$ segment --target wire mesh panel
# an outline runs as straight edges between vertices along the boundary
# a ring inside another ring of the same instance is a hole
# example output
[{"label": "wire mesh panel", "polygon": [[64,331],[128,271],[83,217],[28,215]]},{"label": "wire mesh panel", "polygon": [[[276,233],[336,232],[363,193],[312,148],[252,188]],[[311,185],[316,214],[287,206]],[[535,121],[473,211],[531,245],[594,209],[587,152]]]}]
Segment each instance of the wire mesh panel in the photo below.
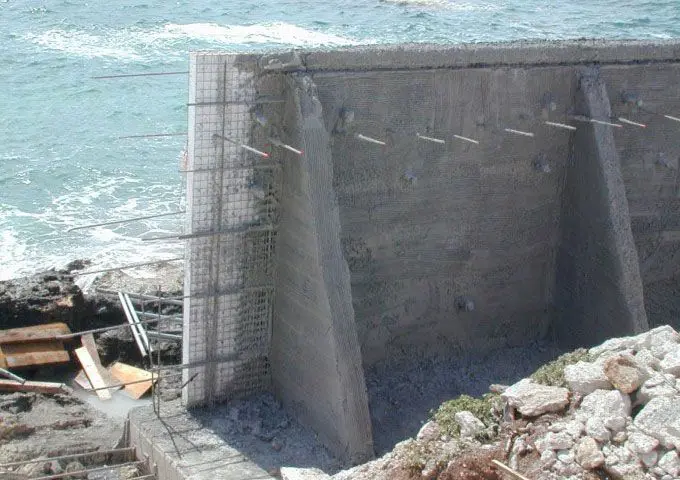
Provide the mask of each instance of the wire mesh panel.
[{"label": "wire mesh panel", "polygon": [[184,363],[196,366],[185,370],[183,398],[188,406],[203,404],[252,393],[267,386],[269,377],[267,355],[269,348],[273,275],[278,169],[260,145],[254,145],[252,110],[256,98],[255,73],[243,64],[237,64],[235,55],[193,54],[191,58],[189,112],[189,143],[186,170],[187,192],[187,256],[185,280]]}]

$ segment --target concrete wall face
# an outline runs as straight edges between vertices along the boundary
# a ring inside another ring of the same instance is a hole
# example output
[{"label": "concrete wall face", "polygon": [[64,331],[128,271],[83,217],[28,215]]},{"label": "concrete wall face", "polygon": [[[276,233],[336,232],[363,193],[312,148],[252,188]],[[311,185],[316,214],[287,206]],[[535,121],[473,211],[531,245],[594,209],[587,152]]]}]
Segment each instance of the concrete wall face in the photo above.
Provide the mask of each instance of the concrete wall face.
[{"label": "concrete wall face", "polygon": [[[569,151],[569,131],[546,128],[540,122],[551,117],[548,99],[563,107],[572,103],[575,82],[572,68],[555,67],[536,69],[475,69],[315,74],[328,131],[335,130],[332,146],[334,183],[340,206],[341,236],[352,278],[352,294],[364,359],[367,365],[407,346],[488,349],[509,344],[521,344],[545,336],[550,323],[562,188]],[[475,311],[459,311],[456,300],[460,295],[474,299]],[[337,127],[344,110],[353,112],[354,122],[343,129]],[[388,142],[384,147],[356,139],[358,133]],[[534,138],[505,132],[504,126],[537,134]],[[445,140],[444,145],[416,138],[416,133]],[[476,139],[479,145],[453,138],[453,133]]]},{"label": "concrete wall face", "polygon": [[[680,268],[680,194],[678,122],[645,112],[680,113],[680,44],[576,42],[534,45],[383,48],[254,56],[197,54],[192,56],[189,119],[188,232],[192,233],[187,250],[184,361],[196,365],[186,370],[184,398],[189,406],[269,387],[269,371],[275,393],[339,455],[356,462],[371,454],[371,431],[362,368],[407,349],[476,351],[530,343],[553,331],[564,345],[589,345],[607,336],[631,333],[647,328],[642,290],[652,325],[677,319],[677,278]],[[621,128],[588,123],[588,117],[613,122],[620,116],[639,122],[649,115],[647,130],[628,124]],[[303,156],[277,146],[276,138],[305,151]],[[272,153],[268,159],[256,158],[243,144]],[[546,121],[572,124],[576,131],[545,125]],[[582,81],[584,65],[601,64]]]}]

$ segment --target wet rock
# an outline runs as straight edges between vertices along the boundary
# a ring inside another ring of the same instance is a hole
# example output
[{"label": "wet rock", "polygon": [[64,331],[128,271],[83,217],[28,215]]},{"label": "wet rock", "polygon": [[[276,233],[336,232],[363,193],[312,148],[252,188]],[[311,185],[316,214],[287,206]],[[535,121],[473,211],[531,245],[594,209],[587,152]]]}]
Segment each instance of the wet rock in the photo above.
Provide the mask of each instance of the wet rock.
[{"label": "wet rock", "polygon": [[598,363],[585,362],[581,361],[575,364],[566,366],[564,370],[564,376],[570,390],[585,395],[599,389],[611,389],[611,385],[604,372],[603,366]]},{"label": "wet rock", "polygon": [[644,375],[635,361],[634,357],[626,355],[617,355],[606,360],[603,366],[605,376],[616,389],[624,393],[629,394],[633,392],[639,388],[645,379]]},{"label": "wet rock", "polygon": [[589,470],[597,468],[603,465],[605,461],[604,453],[602,453],[596,440],[590,437],[584,437],[578,444],[575,449],[575,461],[584,468]]},{"label": "wet rock", "polygon": [[643,409],[639,412],[634,421],[634,425],[641,431],[646,434],[659,440],[662,445],[668,448],[680,448],[680,396],[675,398],[669,397],[658,397],[651,399]]},{"label": "wet rock", "polygon": [[523,416],[532,417],[544,414],[550,412],[558,412],[563,410],[569,404],[569,391],[565,388],[540,385],[535,383],[528,379],[523,379],[507,389],[501,396],[508,405],[519,411]]},{"label": "wet rock", "polygon": [[473,438],[485,430],[485,425],[469,411],[461,411],[455,413],[454,417],[456,422],[459,424],[461,437]]}]

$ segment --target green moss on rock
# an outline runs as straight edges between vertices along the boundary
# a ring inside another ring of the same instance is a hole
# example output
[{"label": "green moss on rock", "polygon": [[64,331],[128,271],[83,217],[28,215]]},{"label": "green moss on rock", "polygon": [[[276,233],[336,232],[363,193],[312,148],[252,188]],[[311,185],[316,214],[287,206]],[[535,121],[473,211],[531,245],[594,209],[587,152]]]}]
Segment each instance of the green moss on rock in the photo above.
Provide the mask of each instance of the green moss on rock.
[{"label": "green moss on rock", "polygon": [[586,349],[581,348],[574,351],[562,355],[553,361],[542,366],[529,377],[535,382],[543,385],[561,387],[567,386],[564,376],[564,370],[566,366],[574,364],[580,361],[589,362],[593,359]]},{"label": "green moss on rock", "polygon": [[436,411],[432,412],[432,419],[440,426],[442,433],[454,437],[459,436],[460,432],[460,427],[458,423],[455,419],[455,414],[462,411],[469,411],[476,417],[483,422],[486,427],[493,427],[498,425],[499,421],[499,404],[500,398],[498,394],[492,393],[487,393],[480,398],[476,398],[466,395],[462,395],[454,399],[444,402]]}]

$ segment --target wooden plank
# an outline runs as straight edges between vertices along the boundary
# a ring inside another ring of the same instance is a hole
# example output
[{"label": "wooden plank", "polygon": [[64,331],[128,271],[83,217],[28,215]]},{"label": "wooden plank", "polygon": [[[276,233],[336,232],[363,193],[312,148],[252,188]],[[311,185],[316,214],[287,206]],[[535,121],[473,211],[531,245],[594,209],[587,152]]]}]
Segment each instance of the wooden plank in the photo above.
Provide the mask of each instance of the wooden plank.
[{"label": "wooden plank", "polygon": [[[124,387],[125,392],[129,394],[132,398],[137,399],[141,398],[152,386],[152,374],[146,370],[140,369],[120,362],[116,362],[109,367],[109,371],[122,385],[131,382],[141,382],[128,385]],[[149,382],[144,382],[145,378]]]},{"label": "wooden plank", "polygon": [[63,393],[66,389],[64,384],[49,382],[43,382],[27,381],[23,383],[11,380],[0,379],[0,391],[25,392],[48,393]]},{"label": "wooden plank", "polygon": [[51,364],[64,363],[68,363],[70,358],[61,341],[38,341],[40,342],[18,343],[13,343],[0,345],[0,352],[4,358],[4,363],[7,368],[13,368]]},{"label": "wooden plank", "polygon": [[100,375],[96,365],[89,353],[86,347],[82,347],[75,349],[75,353],[79,360],[85,372],[90,383],[96,390],[95,390],[98,396],[101,400],[107,400],[111,399],[111,394],[104,381]]},{"label": "wooden plank", "polygon": [[78,385],[85,390],[92,390],[93,387],[91,385],[84,370],[81,369],[78,373],[74,379],[74,382]]},{"label": "wooden plank", "polygon": [[0,330],[0,344],[18,343],[31,342],[43,340],[51,340],[58,335],[70,334],[71,332],[66,323],[52,323],[42,325],[3,330]]},{"label": "wooden plank", "polygon": [[[94,362],[101,377],[107,386],[119,383],[116,379],[113,378],[106,368],[102,365],[94,338],[92,333],[81,335],[81,345],[87,349]],[[114,389],[118,389],[122,387],[117,387]]]}]

